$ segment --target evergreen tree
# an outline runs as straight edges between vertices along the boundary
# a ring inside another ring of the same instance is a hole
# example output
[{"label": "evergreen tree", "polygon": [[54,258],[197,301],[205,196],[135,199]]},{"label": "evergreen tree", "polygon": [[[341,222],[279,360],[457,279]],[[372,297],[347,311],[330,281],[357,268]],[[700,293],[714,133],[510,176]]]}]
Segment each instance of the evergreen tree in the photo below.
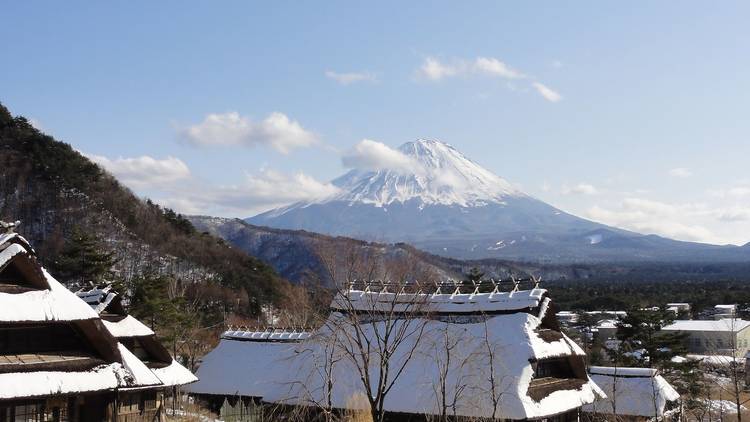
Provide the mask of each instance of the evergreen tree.
[{"label": "evergreen tree", "polygon": [[682,333],[664,332],[662,328],[672,323],[675,317],[674,312],[665,309],[649,310],[636,308],[628,311],[626,316],[620,318],[617,324],[617,337],[621,342],[618,353],[614,353],[613,358],[621,363],[634,363],[638,365],[663,369],[671,366],[671,359],[678,354],[685,353],[684,341],[686,336]]},{"label": "evergreen tree", "polygon": [[54,274],[59,280],[70,287],[81,287],[91,284],[97,285],[112,276],[112,267],[115,262],[113,252],[105,250],[104,246],[93,236],[75,226],[65,242],[63,249],[53,263]]}]

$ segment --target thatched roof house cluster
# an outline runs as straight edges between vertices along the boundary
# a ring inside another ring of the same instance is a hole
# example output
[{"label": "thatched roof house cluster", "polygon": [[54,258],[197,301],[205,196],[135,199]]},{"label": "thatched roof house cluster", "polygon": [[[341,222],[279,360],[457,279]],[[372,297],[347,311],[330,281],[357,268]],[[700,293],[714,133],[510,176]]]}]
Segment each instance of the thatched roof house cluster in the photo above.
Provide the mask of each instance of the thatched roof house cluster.
[{"label": "thatched roof house cluster", "polygon": [[[390,355],[390,370],[399,374],[384,401],[384,409],[395,415],[450,415],[458,418],[535,419],[576,420],[580,407],[605,396],[586,374],[583,351],[560,330],[546,290],[537,287],[500,292],[496,285],[492,291],[482,292],[477,288],[465,293],[458,287],[446,292],[428,292],[366,287],[342,292],[333,299],[328,319],[319,329],[304,333],[279,331],[274,333],[231,331],[224,333],[219,346],[206,356],[198,372],[200,381],[188,387],[188,391],[205,398],[232,396],[273,404],[341,409],[363,408],[361,397],[367,393],[360,379],[363,370],[377,380],[383,356],[377,355],[385,333],[406,333]],[[357,336],[373,349],[365,352],[370,358],[366,364],[347,348]]]},{"label": "thatched roof house cluster", "polygon": [[[0,234],[0,420],[98,421],[111,420],[129,421],[156,420],[161,416],[161,393],[166,386],[196,381],[185,368],[177,367],[171,358],[154,347],[145,355],[140,347],[134,347],[133,339],[153,339],[153,332],[132,318],[105,318],[53,278],[37,261],[35,252],[25,239],[15,233]],[[150,358],[153,349],[155,360]]]}]

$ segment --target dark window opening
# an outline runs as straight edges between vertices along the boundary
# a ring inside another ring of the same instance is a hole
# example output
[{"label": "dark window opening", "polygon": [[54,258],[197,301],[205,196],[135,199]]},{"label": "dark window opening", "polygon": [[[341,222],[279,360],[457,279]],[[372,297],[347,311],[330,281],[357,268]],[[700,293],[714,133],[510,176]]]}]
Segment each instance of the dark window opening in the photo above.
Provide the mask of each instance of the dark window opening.
[{"label": "dark window opening", "polygon": [[575,375],[568,359],[566,358],[552,358],[550,359],[542,359],[537,361],[534,365],[535,373],[534,378],[538,379],[541,378],[559,378],[564,379],[571,378],[575,378]]},{"label": "dark window opening", "polygon": [[65,351],[80,351],[91,352],[86,343],[74,327],[64,323],[55,323],[51,324],[34,324],[4,327],[0,327],[0,355],[15,355],[29,353],[58,352]]}]

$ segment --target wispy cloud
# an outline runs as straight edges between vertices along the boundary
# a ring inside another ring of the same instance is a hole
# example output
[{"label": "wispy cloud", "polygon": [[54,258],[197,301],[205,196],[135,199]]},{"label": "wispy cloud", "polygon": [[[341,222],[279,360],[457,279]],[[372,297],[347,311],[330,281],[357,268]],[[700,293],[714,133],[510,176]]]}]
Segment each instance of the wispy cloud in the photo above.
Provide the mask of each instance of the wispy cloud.
[{"label": "wispy cloud", "polygon": [[575,195],[573,194],[582,195],[595,195],[599,193],[598,189],[594,186],[590,184],[586,183],[579,183],[573,186],[565,185],[562,186],[561,193],[565,195]]},{"label": "wispy cloud", "polygon": [[448,77],[456,76],[466,72],[466,63],[462,61],[454,61],[452,64],[444,63],[437,59],[432,57],[427,57],[417,72],[417,75],[425,79],[432,81],[438,81]]},{"label": "wispy cloud", "polygon": [[[531,80],[530,84],[540,96],[549,101],[555,103],[560,101],[564,98],[560,93],[537,81],[532,77],[496,58],[480,56],[472,60],[462,59],[441,60],[435,57],[427,56],[416,72],[417,79],[435,82],[452,77],[474,75],[482,75],[504,79],[508,81],[517,80]],[[516,91],[515,85],[508,85],[509,89]]]},{"label": "wispy cloud", "polygon": [[681,178],[685,178],[689,177],[693,174],[692,173],[689,169],[680,167],[681,168],[674,168],[669,170],[669,175],[673,177]]},{"label": "wispy cloud", "polygon": [[550,88],[539,82],[533,82],[532,85],[541,96],[548,101],[555,103],[560,101],[563,99],[562,95]]},{"label": "wispy cloud", "polygon": [[707,211],[704,206],[692,204],[675,204],[639,198],[625,198],[616,209],[609,209],[594,205],[587,212],[589,218],[604,223],[646,234],[656,234],[680,240],[708,242],[716,242],[717,240],[712,231],[703,225],[690,222],[690,218],[684,218],[688,215],[704,215]]},{"label": "wispy cloud", "polygon": [[478,57],[472,61],[461,59],[456,59],[446,62],[434,57],[426,57],[417,72],[418,77],[432,81],[438,81],[450,77],[472,74],[481,74],[508,79],[514,79],[527,78],[522,72],[512,68],[503,62],[496,58],[488,57]]},{"label": "wispy cloud", "polygon": [[494,76],[496,76],[508,79],[515,79],[526,78],[526,75],[510,67],[501,61],[495,58],[478,57],[473,64],[473,69],[478,72]]},{"label": "wispy cloud", "polygon": [[317,141],[316,136],[283,113],[279,112],[273,112],[264,119],[257,122],[246,116],[241,116],[237,111],[220,114],[208,114],[201,123],[177,129],[180,135],[188,144],[199,146],[255,146],[264,145],[269,146],[284,154],[289,153],[292,149],[311,146]]},{"label": "wispy cloud", "polygon": [[377,76],[373,73],[367,71],[363,72],[355,72],[341,73],[329,70],[324,73],[326,77],[335,81],[342,85],[348,85],[359,82],[373,82],[377,81]]}]

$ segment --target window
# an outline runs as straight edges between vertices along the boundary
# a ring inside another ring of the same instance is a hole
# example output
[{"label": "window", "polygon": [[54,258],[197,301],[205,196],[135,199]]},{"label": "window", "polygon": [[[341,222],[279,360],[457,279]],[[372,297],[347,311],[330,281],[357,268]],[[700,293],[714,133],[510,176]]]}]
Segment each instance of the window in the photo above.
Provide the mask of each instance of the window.
[{"label": "window", "polygon": [[35,404],[27,404],[15,406],[14,411],[14,422],[32,422],[41,421],[43,416],[43,406],[40,402]]},{"label": "window", "polygon": [[4,406],[0,406],[0,422],[68,422],[66,407],[59,407],[45,408],[45,402],[41,401],[36,402],[28,401]]},{"label": "window", "polygon": [[58,324],[31,324],[23,326],[0,327],[0,355],[21,354],[25,353],[59,351],[81,350],[84,347],[81,339],[73,328],[66,324],[56,323]]},{"label": "window", "polygon": [[542,359],[536,362],[535,371],[535,378],[543,378],[547,377],[560,378],[575,378],[569,362],[566,358],[554,358],[552,359]]}]

